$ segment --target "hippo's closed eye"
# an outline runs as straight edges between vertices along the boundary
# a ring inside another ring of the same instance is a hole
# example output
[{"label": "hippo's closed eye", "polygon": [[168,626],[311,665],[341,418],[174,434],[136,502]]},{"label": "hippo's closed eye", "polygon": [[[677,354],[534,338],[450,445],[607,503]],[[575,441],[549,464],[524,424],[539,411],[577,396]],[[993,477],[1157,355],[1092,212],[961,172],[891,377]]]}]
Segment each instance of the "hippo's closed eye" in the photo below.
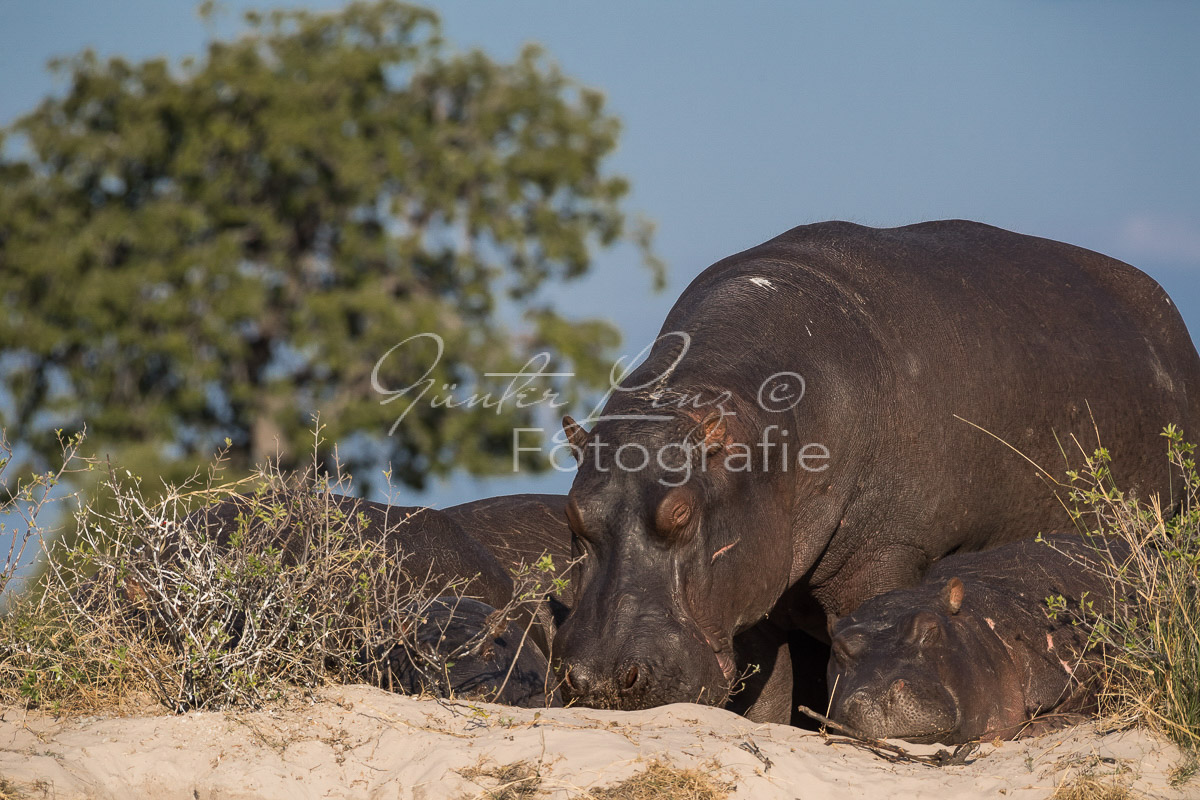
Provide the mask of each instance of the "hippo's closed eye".
[{"label": "hippo's closed eye", "polygon": [[919,644],[928,644],[939,640],[942,633],[942,617],[927,611],[920,611],[911,618],[905,640],[910,643]]},{"label": "hippo's closed eye", "polygon": [[579,508],[574,499],[568,499],[564,509],[569,528],[573,536],[587,540],[586,531]]},{"label": "hippo's closed eye", "polygon": [[689,538],[692,527],[688,525],[692,518],[693,501],[691,492],[683,487],[676,487],[666,493],[656,509],[654,525],[658,534],[673,544],[681,544]]},{"label": "hippo's closed eye", "polygon": [[862,633],[856,632],[845,633],[835,638],[832,647],[834,656],[841,665],[849,665],[862,653],[866,643],[866,638]]}]

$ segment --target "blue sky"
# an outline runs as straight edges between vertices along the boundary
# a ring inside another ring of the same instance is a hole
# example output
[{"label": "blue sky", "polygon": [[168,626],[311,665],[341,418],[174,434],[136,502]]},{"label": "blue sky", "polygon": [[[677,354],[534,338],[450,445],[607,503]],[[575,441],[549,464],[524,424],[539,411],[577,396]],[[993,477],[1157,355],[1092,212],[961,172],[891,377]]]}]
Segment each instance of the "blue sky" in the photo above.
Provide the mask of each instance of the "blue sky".
[{"label": "blue sky", "polygon": [[[959,216],[1085,246],[1128,261],[1156,277],[1174,297],[1195,337],[1200,330],[1200,46],[1200,3],[1045,0],[1041,2],[644,2],[565,3],[548,0],[436,2],[448,40],[459,49],[480,46],[496,57],[511,58],[523,42],[538,41],[574,78],[605,91],[611,108],[624,119],[624,138],[610,166],[633,180],[631,205],[659,223],[658,249],[672,271],[668,290],[651,296],[648,279],[628,250],[602,254],[590,278],[552,294],[574,316],[606,316],[621,325],[631,354],[652,339],[674,298],[708,264],[799,224],[838,217],[875,226]],[[7,123],[57,86],[44,67],[45,60],[90,46],[102,53],[138,58],[200,54],[207,34],[191,3],[161,0],[0,0],[0,122]],[[438,506],[510,491],[566,491],[570,473],[537,478],[453,480],[432,488],[421,500]],[[234,31],[240,10],[255,4],[230,1],[216,31]],[[316,2],[302,5],[328,9],[338,3]]]}]

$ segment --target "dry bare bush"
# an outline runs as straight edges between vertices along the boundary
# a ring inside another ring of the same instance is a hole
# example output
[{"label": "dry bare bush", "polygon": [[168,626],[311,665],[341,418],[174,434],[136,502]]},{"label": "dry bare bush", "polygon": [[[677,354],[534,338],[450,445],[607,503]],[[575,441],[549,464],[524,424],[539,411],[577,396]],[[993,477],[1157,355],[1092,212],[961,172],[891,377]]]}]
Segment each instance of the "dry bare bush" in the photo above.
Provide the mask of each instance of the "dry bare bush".
[{"label": "dry bare bush", "polygon": [[15,477],[8,474],[14,458],[13,448],[4,431],[0,429],[0,551],[5,558],[0,564],[0,598],[8,598],[17,587],[13,582],[19,569],[26,564],[26,557],[41,554],[47,539],[46,519],[51,506],[65,498],[61,495],[56,497],[55,490],[72,474],[93,469],[94,461],[79,456],[79,448],[85,437],[83,431],[66,437],[59,430],[58,439],[62,455],[58,468],[44,473],[34,472]]},{"label": "dry bare bush", "polygon": [[[79,709],[108,708],[143,690],[170,710],[255,706],[278,697],[289,687],[311,688],[327,683],[379,679],[379,667],[400,648],[437,686],[448,684],[448,664],[482,645],[495,631],[485,628],[469,641],[447,650],[417,639],[414,632],[439,598],[463,596],[470,576],[445,577],[406,570],[407,554],[375,529],[353,499],[341,494],[349,478],[310,471],[290,477],[264,467],[249,481],[219,486],[220,459],[203,487],[167,487],[162,499],[150,501],[138,478],[114,469],[106,480],[107,502],[86,507],[77,515],[77,544],[52,558],[41,588],[0,620],[0,698],[6,702]],[[497,616],[509,618],[520,605],[536,602],[520,591]]]}]

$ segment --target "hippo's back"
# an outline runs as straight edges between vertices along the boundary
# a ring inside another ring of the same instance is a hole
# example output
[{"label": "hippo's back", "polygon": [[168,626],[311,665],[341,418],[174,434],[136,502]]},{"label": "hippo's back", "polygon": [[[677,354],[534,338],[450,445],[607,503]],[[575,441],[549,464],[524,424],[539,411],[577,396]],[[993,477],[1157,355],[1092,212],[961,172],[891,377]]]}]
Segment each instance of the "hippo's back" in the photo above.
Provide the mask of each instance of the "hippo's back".
[{"label": "hippo's back", "polygon": [[[1058,478],[1101,445],[1113,455],[1112,473],[1120,486],[1145,497],[1179,498],[1179,478],[1165,470],[1164,426],[1177,424],[1191,440],[1200,439],[1200,359],[1176,307],[1156,281],[1128,264],[1079,247],[958,219],[882,230],[837,221],[802,226],[710,266],[685,290],[661,330],[688,334],[689,350],[669,379],[674,387],[726,387],[745,398],[739,413],[755,414],[754,392],[782,372],[803,376],[805,392],[788,425],[831,451],[827,476],[835,493],[845,480],[840,508],[867,527],[885,526],[935,559],[948,551],[977,550],[1070,525],[1046,475]],[[666,337],[625,383],[636,387],[663,373],[677,354],[676,338]],[[852,559],[858,541],[833,546],[829,570]],[[760,424],[785,424],[776,413]]]},{"label": "hippo's back", "polygon": [[[694,349],[724,348],[743,356],[731,366],[742,370],[762,357],[775,364],[783,347],[818,358],[843,361],[844,373],[875,368],[886,376],[891,391],[938,388],[969,399],[971,389],[963,379],[990,381],[990,393],[1016,399],[1020,391],[1038,388],[1056,394],[1103,401],[1108,386],[1132,387],[1147,412],[1165,407],[1172,422],[1200,424],[1200,358],[1175,305],[1157,282],[1131,265],[1084,248],[965,220],[946,220],[893,228],[871,228],[843,221],[800,226],[762,244],[717,262],[688,285],[661,330],[690,332]],[[846,346],[871,343],[869,352],[850,352]]]},{"label": "hippo's back", "polygon": [[[443,513],[472,537],[484,545],[510,570],[535,563],[544,555],[550,555],[557,575],[563,573],[571,559],[571,533],[565,515],[566,496],[546,494],[516,494],[481,499],[447,508]],[[562,602],[570,602],[565,596]]]}]

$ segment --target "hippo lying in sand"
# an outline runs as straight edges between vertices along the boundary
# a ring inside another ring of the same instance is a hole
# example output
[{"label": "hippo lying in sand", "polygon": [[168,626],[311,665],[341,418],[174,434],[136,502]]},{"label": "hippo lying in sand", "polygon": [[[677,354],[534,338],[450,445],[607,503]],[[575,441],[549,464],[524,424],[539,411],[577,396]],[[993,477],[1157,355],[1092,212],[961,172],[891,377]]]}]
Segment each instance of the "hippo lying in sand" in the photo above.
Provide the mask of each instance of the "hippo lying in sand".
[{"label": "hippo lying in sand", "polygon": [[[511,576],[517,556],[531,564],[547,549],[565,566],[570,534],[561,508],[566,498],[530,495],[489,498],[460,505],[443,512],[434,509],[396,506],[334,495],[331,502],[345,513],[365,515],[368,537],[379,539],[403,557],[407,574],[439,581],[464,580],[463,597],[438,597],[422,610],[412,640],[421,653],[400,645],[375,654],[369,676],[375,685],[409,693],[425,691],[527,707],[560,705],[546,657],[554,626],[547,609],[529,604],[518,605],[504,617],[497,609],[508,604],[516,588]],[[235,498],[200,512],[209,526],[233,520],[243,501]],[[444,662],[441,670],[433,669],[435,662]]]},{"label": "hippo lying in sand", "polygon": [[[382,687],[411,692],[428,690],[440,695],[466,696],[523,706],[558,704],[546,657],[554,626],[548,609],[529,603],[510,604],[515,588],[508,556],[528,548],[525,561],[536,562],[542,551],[537,542],[551,534],[562,543],[554,555],[569,547],[569,532],[560,508],[549,510],[540,497],[491,498],[458,506],[452,515],[428,508],[393,506],[341,495],[294,494],[289,489],[254,498],[234,496],[191,513],[181,525],[203,537],[180,536],[168,548],[165,559],[189,559],[189,549],[210,541],[225,549],[235,536],[282,549],[285,560],[300,559],[308,546],[305,526],[331,519],[361,519],[361,541],[374,541],[403,564],[395,591],[416,593],[453,584],[461,597],[438,597],[420,611],[415,630],[402,620],[409,634],[396,643],[360,652],[366,679]],[[120,589],[129,605],[128,622],[140,626],[153,624],[154,617],[139,608],[139,587],[128,579]],[[81,607],[93,606],[109,588],[94,580],[76,590]],[[230,621],[231,646],[237,646],[246,618],[240,613]],[[503,543],[515,551],[503,551],[504,563],[492,552]],[[358,537],[345,536],[346,547],[354,547]]]},{"label": "hippo lying in sand", "polygon": [[[518,706],[536,707],[561,705],[556,681],[550,673],[547,660],[556,622],[550,612],[562,613],[570,601],[570,583],[559,593],[547,596],[548,606],[538,608],[527,634],[523,621],[500,620],[494,607],[471,599],[437,598],[423,613],[415,638],[426,654],[433,653],[448,660],[442,675],[435,675],[437,664],[397,646],[381,660],[382,670],[376,680],[381,685],[408,693],[428,691],[443,695],[448,686],[453,695]],[[564,512],[566,497],[562,495],[517,494],[480,499],[445,509],[439,515],[457,525],[467,536],[485,546],[510,574],[549,555],[555,571],[540,576],[548,585],[551,579],[565,575],[570,562],[570,532]]]},{"label": "hippo lying in sand", "polygon": [[547,622],[549,626],[537,640],[547,653],[557,620],[566,614],[572,601],[571,561],[571,533],[565,513],[567,495],[537,494],[513,494],[480,499],[444,509],[442,513],[488,549],[511,574],[548,556],[553,564],[553,572],[540,576],[547,585],[555,578],[567,578],[565,585],[548,593],[547,601],[556,618]]},{"label": "hippo lying in sand", "polygon": [[524,636],[524,630],[505,621],[496,609],[479,601],[451,596],[437,598],[418,613],[419,620],[412,638],[419,649],[415,651],[398,646],[371,659],[378,671],[372,682],[391,690],[409,694],[430,693],[524,707],[561,706],[545,655]]},{"label": "hippo lying in sand", "polygon": [[1098,557],[1077,535],[1056,535],[1009,544],[989,551],[949,556],[933,566],[921,584],[874,597],[832,625],[832,654],[828,669],[832,718],[862,736],[953,744],[981,738],[1016,738],[1046,724],[1030,722],[1039,715],[1054,713],[1058,722],[1095,708],[1096,654],[1087,652],[1087,633],[1065,614],[1050,619],[1046,598],[1063,596],[1069,609],[1078,609],[1084,596],[1098,612],[1111,605],[1114,587],[1088,564]]}]

